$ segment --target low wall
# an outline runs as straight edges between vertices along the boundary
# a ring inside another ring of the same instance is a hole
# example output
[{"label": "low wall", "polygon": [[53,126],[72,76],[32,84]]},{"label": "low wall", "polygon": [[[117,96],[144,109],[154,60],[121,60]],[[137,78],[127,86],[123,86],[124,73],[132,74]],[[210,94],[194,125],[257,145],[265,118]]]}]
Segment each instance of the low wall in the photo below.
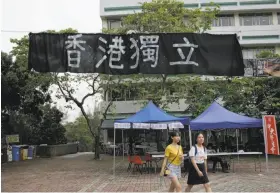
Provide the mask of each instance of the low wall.
[{"label": "low wall", "polygon": [[36,155],[42,157],[49,157],[60,156],[70,154],[74,154],[78,152],[78,144],[74,143],[69,143],[69,144],[51,145],[41,146],[37,146],[36,149]]}]

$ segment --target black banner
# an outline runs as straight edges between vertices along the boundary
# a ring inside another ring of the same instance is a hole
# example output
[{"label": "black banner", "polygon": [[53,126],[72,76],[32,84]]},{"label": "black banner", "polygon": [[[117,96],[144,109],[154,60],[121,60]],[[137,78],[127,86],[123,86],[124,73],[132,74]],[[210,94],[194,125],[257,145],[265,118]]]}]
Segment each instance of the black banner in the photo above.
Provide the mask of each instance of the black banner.
[{"label": "black banner", "polygon": [[244,76],[244,66],[241,49],[236,35],[221,35],[201,34],[187,33],[141,34],[119,35],[97,34],[61,34],[39,33],[37,34],[30,34],[29,55],[29,68],[39,72],[63,72],[86,73],[121,74],[193,74],[206,75],[229,76]]}]

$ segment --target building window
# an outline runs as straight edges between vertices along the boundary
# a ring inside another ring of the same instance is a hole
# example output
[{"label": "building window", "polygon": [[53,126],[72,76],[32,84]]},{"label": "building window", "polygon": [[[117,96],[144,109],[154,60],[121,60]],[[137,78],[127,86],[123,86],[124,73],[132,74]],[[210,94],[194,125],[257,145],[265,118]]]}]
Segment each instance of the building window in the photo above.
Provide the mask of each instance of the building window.
[{"label": "building window", "polygon": [[187,22],[189,22],[187,17],[184,17],[183,21],[186,27],[189,23]]},{"label": "building window", "polygon": [[108,28],[111,29],[117,29],[121,27],[121,20],[108,20]]},{"label": "building window", "polygon": [[242,53],[243,51],[243,58],[246,59],[256,59],[258,54],[261,52],[265,51],[269,51],[270,52],[275,53],[275,48],[273,47],[267,47],[265,48],[243,48]]},{"label": "building window", "polygon": [[212,26],[215,27],[231,26],[235,26],[234,16],[232,15],[223,15],[221,16],[216,16],[218,17],[214,20],[213,21]]},{"label": "building window", "polygon": [[132,89],[128,89],[124,91],[125,93],[125,100],[127,101],[136,100],[140,97],[138,97],[138,93],[136,88],[130,88]]},{"label": "building window", "polygon": [[243,26],[251,26],[268,25],[273,25],[273,18],[271,13],[264,13],[262,14],[241,14],[239,15],[240,21],[240,25]]},{"label": "building window", "polygon": [[278,23],[280,26],[280,13],[277,13]]}]

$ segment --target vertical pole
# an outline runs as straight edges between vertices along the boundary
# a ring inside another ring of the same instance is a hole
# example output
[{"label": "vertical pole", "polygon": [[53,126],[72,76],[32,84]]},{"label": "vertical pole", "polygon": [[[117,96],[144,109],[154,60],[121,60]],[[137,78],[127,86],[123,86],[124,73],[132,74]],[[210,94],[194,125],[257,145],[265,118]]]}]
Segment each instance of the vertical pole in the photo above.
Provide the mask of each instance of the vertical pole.
[{"label": "vertical pole", "polygon": [[183,133],[184,135],[184,147],[186,147],[186,134],[185,129]]},{"label": "vertical pole", "polygon": [[[236,129],[236,133],[237,147],[237,154],[239,150],[239,147],[238,142],[239,144],[238,137],[238,129]],[[239,164],[239,153],[238,155],[238,166]]]},{"label": "vertical pole", "polygon": [[189,132],[189,139],[190,149],[192,146],[192,138],[190,125],[188,126]]},{"label": "vertical pole", "polygon": [[237,149],[237,153],[239,151],[239,147],[238,142],[239,144],[238,135],[238,129],[236,129],[236,137]]},{"label": "vertical pole", "polygon": [[145,140],[146,137],[146,133],[144,128],[144,142],[146,142],[146,138]]},{"label": "vertical pole", "polygon": [[124,139],[124,130],[122,128],[122,136],[123,150],[123,161],[124,159],[124,150],[125,146]]},{"label": "vertical pole", "polygon": [[114,149],[113,147],[114,151],[113,165],[113,175],[115,178],[115,164],[116,166],[115,160],[116,146],[116,129],[114,126]]},{"label": "vertical pole", "polygon": [[266,164],[266,170],[268,173],[268,153],[267,155],[268,150],[267,147],[268,149],[267,144],[267,140],[266,142],[267,138],[266,123],[263,115],[263,132],[264,136],[265,148]]}]

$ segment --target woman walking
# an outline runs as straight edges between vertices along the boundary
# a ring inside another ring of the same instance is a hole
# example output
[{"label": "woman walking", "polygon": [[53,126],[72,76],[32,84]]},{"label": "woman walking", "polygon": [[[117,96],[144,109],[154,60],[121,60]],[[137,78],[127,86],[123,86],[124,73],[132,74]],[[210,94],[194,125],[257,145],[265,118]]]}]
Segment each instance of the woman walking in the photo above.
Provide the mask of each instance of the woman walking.
[{"label": "woman walking", "polygon": [[196,137],[196,145],[192,147],[189,153],[189,154],[191,161],[188,177],[188,181],[187,183],[188,185],[186,189],[186,192],[190,192],[193,186],[196,185],[203,184],[206,192],[212,192],[207,174],[207,153],[206,149],[203,144],[204,142],[204,138],[203,134],[199,133]]},{"label": "woman walking", "polygon": [[174,131],[171,135],[172,143],[166,147],[165,152],[165,157],[162,166],[160,175],[163,176],[167,176],[170,178],[171,182],[170,189],[169,187],[169,192],[181,192],[182,188],[180,182],[179,183],[179,178],[181,178],[181,164],[183,160],[183,153],[182,146],[178,145],[180,141],[180,137],[179,133],[175,132]]}]

